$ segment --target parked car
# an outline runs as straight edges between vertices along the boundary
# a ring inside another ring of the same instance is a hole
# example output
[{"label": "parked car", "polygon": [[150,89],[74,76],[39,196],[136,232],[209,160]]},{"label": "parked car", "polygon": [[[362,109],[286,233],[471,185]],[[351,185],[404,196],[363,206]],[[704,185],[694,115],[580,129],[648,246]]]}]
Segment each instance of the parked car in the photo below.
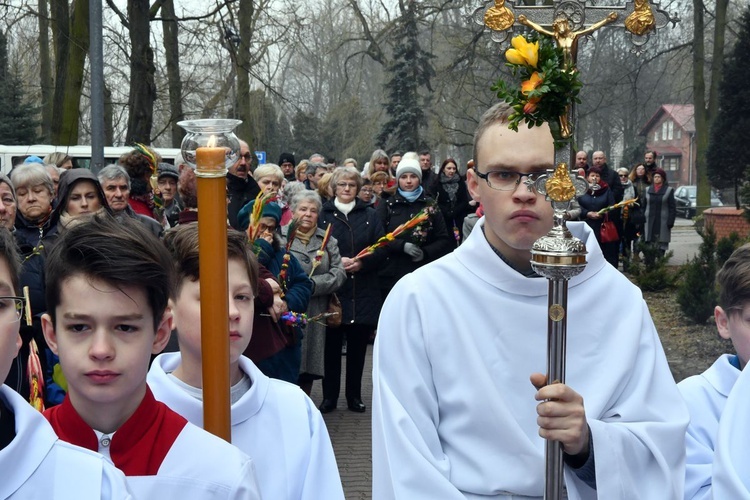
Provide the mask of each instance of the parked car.
[{"label": "parked car", "polygon": [[[679,186],[675,192],[675,198],[677,214],[689,219],[695,216],[696,212],[696,200],[697,186],[693,185]],[[711,207],[723,206],[723,204],[719,198],[717,193],[712,188],[711,193]]]}]

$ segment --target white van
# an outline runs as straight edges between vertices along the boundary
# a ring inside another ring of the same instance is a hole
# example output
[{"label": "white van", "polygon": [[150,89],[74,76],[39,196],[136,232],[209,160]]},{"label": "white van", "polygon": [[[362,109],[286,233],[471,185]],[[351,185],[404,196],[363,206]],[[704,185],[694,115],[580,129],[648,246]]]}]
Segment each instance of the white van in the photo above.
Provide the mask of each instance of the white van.
[{"label": "white van", "polygon": [[[91,159],[91,146],[75,146],[30,145],[26,146],[6,146],[0,145],[0,172],[7,175],[15,164],[22,163],[26,157],[33,155],[43,159],[47,155],[54,152],[61,152],[73,157],[74,167],[89,168]],[[133,147],[104,147],[104,166],[117,162],[121,155],[132,151]],[[155,148],[166,163],[173,163],[175,158],[180,154],[180,149],[172,148]]]}]

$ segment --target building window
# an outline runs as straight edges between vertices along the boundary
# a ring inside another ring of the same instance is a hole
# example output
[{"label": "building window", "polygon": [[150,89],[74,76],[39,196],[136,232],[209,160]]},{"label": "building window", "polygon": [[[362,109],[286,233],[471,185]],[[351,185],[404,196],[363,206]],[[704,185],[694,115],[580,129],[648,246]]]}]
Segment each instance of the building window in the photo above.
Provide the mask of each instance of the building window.
[{"label": "building window", "polygon": [[659,130],[657,129],[654,133],[654,142],[658,142],[659,138]]},{"label": "building window", "polygon": [[668,126],[666,121],[662,123],[662,132],[661,136],[662,140],[667,140],[668,136]]},{"label": "building window", "polygon": [[679,163],[680,157],[665,157],[662,163],[662,167],[666,171],[677,171],[679,168]]},{"label": "building window", "polygon": [[678,127],[675,133],[676,140],[677,139],[681,139],[681,128]]},{"label": "building window", "polygon": [[669,140],[673,140],[673,136],[674,122],[670,120],[668,123],[668,135],[667,139]]}]

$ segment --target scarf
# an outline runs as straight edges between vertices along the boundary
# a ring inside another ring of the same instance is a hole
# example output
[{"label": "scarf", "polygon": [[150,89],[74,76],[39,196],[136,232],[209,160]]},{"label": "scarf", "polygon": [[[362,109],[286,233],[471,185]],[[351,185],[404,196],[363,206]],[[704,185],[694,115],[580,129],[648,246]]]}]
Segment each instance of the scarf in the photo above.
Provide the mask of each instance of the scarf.
[{"label": "scarf", "polygon": [[348,203],[344,203],[340,202],[338,198],[335,198],[334,203],[335,207],[345,215],[351,212],[354,207],[356,203],[356,199]]},{"label": "scarf", "polygon": [[456,203],[456,197],[459,185],[459,178],[458,174],[455,174],[451,177],[447,177],[443,172],[440,176],[440,182],[443,188],[448,195],[451,203]]},{"label": "scarf", "polygon": [[404,191],[400,188],[397,190],[400,195],[410,203],[415,201],[423,194],[423,189],[421,185],[418,188],[410,192]]},{"label": "scarf", "polygon": [[[63,211],[60,216],[59,221],[60,225],[66,229],[70,228],[86,219],[81,219],[81,215],[74,216],[70,215],[67,211]],[[97,211],[90,214],[91,216],[103,214],[105,211],[104,207],[100,207]]]},{"label": "scarf", "polygon": [[312,237],[315,233],[318,227],[314,226],[307,232],[303,232],[302,229],[298,229],[295,237],[301,241],[305,246],[308,245]]}]

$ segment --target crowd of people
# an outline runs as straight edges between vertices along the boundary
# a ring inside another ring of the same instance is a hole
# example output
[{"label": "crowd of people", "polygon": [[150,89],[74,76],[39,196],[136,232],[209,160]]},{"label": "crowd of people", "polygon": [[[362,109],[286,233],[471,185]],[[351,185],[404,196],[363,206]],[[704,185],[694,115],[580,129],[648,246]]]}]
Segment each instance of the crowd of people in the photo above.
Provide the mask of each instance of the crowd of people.
[{"label": "crowd of people", "polygon": [[[530,247],[552,227],[552,206],[527,182],[553,167],[554,143],[548,126],[509,130],[510,107],[499,103],[481,117],[465,176],[454,158],[445,159],[436,170],[429,152],[374,152],[362,168],[351,157],[339,165],[318,154],[297,163],[293,153],[281,153],[277,164],[256,165],[246,142],[227,174],[229,360],[232,446],[202,430],[203,414],[197,183],[194,171],[180,159],[168,165],[151,148],[138,147],[96,174],[58,158],[28,158],[0,180],[0,374],[6,381],[0,392],[0,498],[28,498],[37,487],[63,498],[210,498],[335,499],[344,497],[334,451],[322,416],[339,408],[343,353],[346,357],[344,396],[348,410],[363,413],[362,377],[368,345],[374,341],[372,421],[373,498],[541,498],[545,438],[562,442],[568,498],[707,498],[712,490],[723,498],[747,498],[750,476],[743,465],[744,419],[750,407],[739,390],[750,382],[741,372],[747,362],[750,316],[750,246],[741,247],[721,270],[716,322],[720,335],[733,341],[738,354],[724,356],[708,371],[676,386],[641,291],[617,270],[619,258],[637,256],[639,240],[666,252],[674,216],[674,194],[651,152],[633,169],[611,170],[602,152],[576,154],[576,166],[589,185],[567,213],[572,233],[587,244],[586,270],[569,281],[567,371],[566,383],[546,380],[547,284],[530,266]],[[620,236],[603,242],[602,225],[613,220]],[[322,380],[322,401],[315,403],[309,398],[315,380]],[[619,202],[638,199],[623,210],[605,210]],[[393,233],[414,220],[411,229],[394,238]]]}]

